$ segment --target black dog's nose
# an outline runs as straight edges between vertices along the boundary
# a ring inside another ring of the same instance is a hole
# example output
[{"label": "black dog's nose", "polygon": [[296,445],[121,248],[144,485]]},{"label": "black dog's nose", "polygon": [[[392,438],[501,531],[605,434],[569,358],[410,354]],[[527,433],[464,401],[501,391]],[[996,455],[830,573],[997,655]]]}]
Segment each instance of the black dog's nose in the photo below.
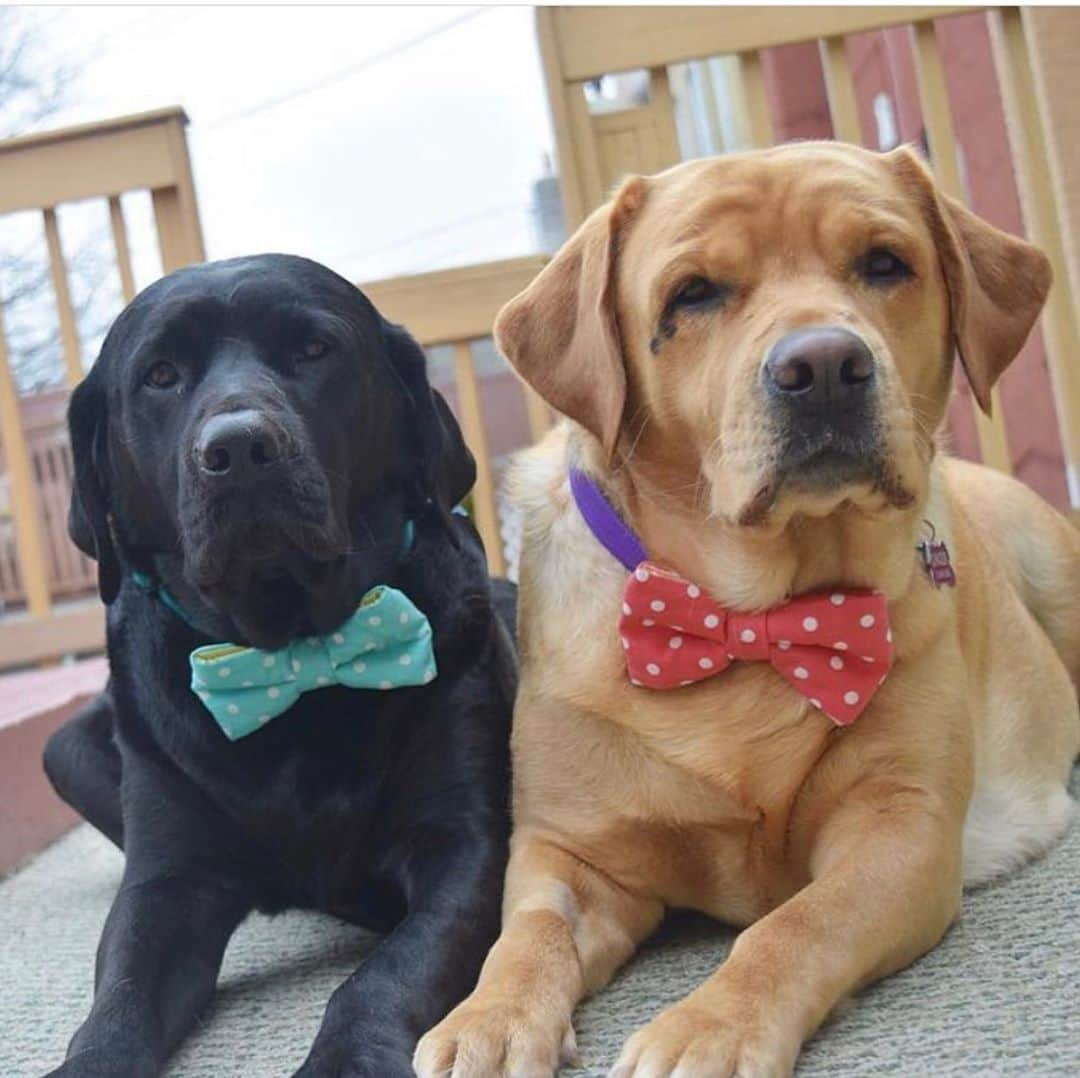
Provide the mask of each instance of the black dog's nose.
[{"label": "black dog's nose", "polygon": [[283,453],[277,430],[262,413],[249,409],[221,413],[211,416],[204,424],[197,440],[195,451],[197,461],[202,471],[210,475],[240,479],[278,460]]},{"label": "black dog's nose", "polygon": [[835,326],[802,328],[788,333],[773,346],[764,364],[764,376],[769,390],[796,405],[820,406],[839,402],[864,392],[871,386],[874,376],[874,360],[871,351],[861,338],[847,329]]}]

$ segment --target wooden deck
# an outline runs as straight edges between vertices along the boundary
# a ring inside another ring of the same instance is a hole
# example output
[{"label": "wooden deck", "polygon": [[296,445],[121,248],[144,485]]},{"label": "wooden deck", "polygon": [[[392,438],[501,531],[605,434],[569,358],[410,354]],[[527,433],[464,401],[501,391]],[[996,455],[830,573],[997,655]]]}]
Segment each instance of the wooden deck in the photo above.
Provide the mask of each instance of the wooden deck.
[{"label": "wooden deck", "polygon": [[53,732],[106,684],[107,664],[103,657],[86,661],[0,676],[0,867],[2,877],[78,823],[78,816],[57,798],[44,773],[41,762],[45,744]]}]

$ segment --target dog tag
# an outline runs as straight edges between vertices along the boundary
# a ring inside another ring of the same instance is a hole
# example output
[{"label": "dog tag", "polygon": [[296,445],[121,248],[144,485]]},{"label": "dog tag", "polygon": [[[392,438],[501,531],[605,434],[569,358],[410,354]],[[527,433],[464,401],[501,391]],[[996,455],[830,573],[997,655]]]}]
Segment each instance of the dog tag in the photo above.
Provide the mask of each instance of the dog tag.
[{"label": "dog tag", "polygon": [[918,542],[917,549],[925,569],[930,580],[935,587],[954,587],[956,583],[956,575],[951,563],[950,556],[946,545],[942,540],[930,539]]}]

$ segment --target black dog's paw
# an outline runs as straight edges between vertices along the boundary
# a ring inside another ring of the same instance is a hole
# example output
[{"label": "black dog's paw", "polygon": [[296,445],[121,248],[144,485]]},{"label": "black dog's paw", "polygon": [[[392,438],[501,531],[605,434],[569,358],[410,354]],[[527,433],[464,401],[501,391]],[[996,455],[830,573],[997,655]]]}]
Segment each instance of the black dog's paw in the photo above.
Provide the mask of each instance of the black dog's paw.
[{"label": "black dog's paw", "polygon": [[346,1044],[340,1045],[315,1046],[301,1068],[294,1074],[293,1078],[416,1078],[408,1052],[397,1052]]}]

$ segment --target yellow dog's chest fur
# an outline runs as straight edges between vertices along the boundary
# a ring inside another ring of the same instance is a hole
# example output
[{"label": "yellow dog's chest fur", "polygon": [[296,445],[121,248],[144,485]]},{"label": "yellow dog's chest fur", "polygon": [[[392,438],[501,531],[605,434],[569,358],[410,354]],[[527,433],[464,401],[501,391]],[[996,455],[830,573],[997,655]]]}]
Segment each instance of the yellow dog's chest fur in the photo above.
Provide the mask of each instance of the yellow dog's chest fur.
[{"label": "yellow dog's chest fur", "polygon": [[561,836],[559,841],[630,889],[659,896],[667,905],[694,907],[737,924],[749,923],[777,905],[807,881],[806,852],[792,846],[791,823],[802,785],[839,731],[766,664],[740,664],[688,688],[660,691],[635,688],[627,679],[617,626],[626,572],[588,532],[561,487],[545,505],[529,506],[530,522],[539,529],[522,565],[522,594],[527,605],[537,595],[547,608],[567,610],[565,619],[531,617],[526,605],[521,615],[524,682],[515,722],[516,820]]},{"label": "yellow dog's chest fur", "polygon": [[[595,700],[563,709],[555,701],[521,710],[514,743],[519,768],[515,817],[561,836],[559,841],[633,891],[661,898],[667,905],[700,909],[733,923],[747,924],[778,904],[806,882],[805,854],[791,846],[790,822],[803,782],[828,746],[834,727],[769,670],[743,665],[695,687],[662,693],[630,688],[624,700]],[[649,694],[647,723],[631,696]]]}]

